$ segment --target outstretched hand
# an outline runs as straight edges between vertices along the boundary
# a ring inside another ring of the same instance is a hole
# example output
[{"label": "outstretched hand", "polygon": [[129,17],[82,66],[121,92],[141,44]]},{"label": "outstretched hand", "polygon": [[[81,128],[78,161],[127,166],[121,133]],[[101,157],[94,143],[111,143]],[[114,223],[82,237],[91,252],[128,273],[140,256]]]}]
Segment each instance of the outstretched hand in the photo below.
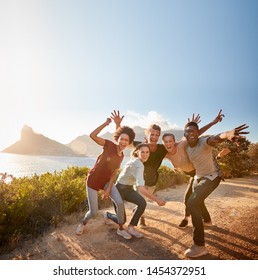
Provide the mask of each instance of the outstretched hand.
[{"label": "outstretched hand", "polygon": [[120,112],[119,110],[117,111],[113,110],[113,112],[111,112],[111,120],[112,118],[117,127],[120,127],[120,125],[124,117],[125,116],[120,116]]},{"label": "outstretched hand", "polygon": [[199,112],[196,117],[193,112],[192,117],[191,121],[189,117],[188,120],[188,122],[193,122],[197,123],[197,124],[201,122],[200,116]]},{"label": "outstretched hand", "polygon": [[160,206],[165,206],[166,203],[167,202],[161,199],[158,199],[157,204]]},{"label": "outstretched hand", "polygon": [[245,124],[242,125],[237,127],[227,132],[227,139],[231,141],[234,141],[240,138],[244,138],[246,137],[241,135],[245,134],[249,134],[250,133],[246,131],[242,131],[248,128],[248,127],[250,127]]}]

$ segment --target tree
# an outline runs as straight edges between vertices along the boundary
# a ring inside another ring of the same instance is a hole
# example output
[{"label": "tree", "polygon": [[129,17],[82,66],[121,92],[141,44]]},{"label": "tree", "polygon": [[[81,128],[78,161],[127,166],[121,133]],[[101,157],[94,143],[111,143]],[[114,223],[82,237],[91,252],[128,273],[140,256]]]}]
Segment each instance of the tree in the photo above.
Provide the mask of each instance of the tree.
[{"label": "tree", "polygon": [[216,147],[217,153],[226,147],[230,149],[231,152],[227,155],[218,161],[221,168],[223,175],[225,178],[236,177],[241,177],[245,175],[249,175],[254,169],[254,164],[251,159],[249,153],[249,146],[252,143],[244,138],[240,138],[237,142],[233,142],[227,141],[222,143]]},{"label": "tree", "polygon": [[251,161],[253,162],[254,166],[254,170],[257,174],[258,170],[258,143],[252,143],[254,144],[250,144],[249,147],[248,152],[248,156],[249,156]]}]

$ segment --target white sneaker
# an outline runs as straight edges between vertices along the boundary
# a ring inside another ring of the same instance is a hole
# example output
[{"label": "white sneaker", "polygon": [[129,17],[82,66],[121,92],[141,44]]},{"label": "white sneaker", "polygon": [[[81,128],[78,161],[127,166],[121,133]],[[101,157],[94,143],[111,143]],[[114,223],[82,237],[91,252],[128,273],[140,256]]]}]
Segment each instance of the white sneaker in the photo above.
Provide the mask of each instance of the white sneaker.
[{"label": "white sneaker", "polygon": [[191,248],[187,249],[184,254],[185,254],[185,256],[192,258],[194,258],[202,256],[208,254],[208,251],[205,246],[199,246],[194,244],[194,245],[191,246]]},{"label": "white sneaker", "polygon": [[132,238],[132,236],[124,230],[117,229],[117,233],[118,235],[123,237],[124,238],[128,240]]},{"label": "white sneaker", "polygon": [[127,232],[131,235],[137,238],[143,238],[144,236],[144,234],[138,231],[133,227],[132,226],[128,226]]},{"label": "white sneaker", "polygon": [[84,231],[85,225],[81,223],[77,226],[76,233],[77,235],[81,235]]},{"label": "white sneaker", "polygon": [[108,218],[107,213],[105,210],[102,214],[103,218],[103,223],[107,225],[111,225],[112,223]]}]

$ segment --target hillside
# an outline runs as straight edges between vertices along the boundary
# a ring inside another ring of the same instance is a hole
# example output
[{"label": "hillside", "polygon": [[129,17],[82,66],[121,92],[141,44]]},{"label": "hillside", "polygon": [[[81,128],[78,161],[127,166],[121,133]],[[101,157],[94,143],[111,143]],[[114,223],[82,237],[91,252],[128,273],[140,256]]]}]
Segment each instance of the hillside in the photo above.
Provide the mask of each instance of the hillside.
[{"label": "hillside", "polygon": [[[153,203],[149,203],[146,213],[148,228],[139,230],[146,235],[141,239],[126,240],[116,234],[116,225],[106,225],[102,224],[101,212],[89,222],[83,235],[79,236],[75,234],[76,227],[84,213],[74,214],[68,217],[54,229],[35,240],[28,240],[11,252],[0,256],[2,260],[18,259],[39,260],[181,260],[186,259],[183,253],[192,243],[192,224],[184,229],[179,229],[178,225],[182,218],[184,206],[182,202],[186,187],[185,183],[173,189],[159,191],[158,195],[167,201],[166,207],[159,207]],[[207,260],[258,260],[258,176],[254,176],[236,179],[229,179],[221,183],[205,202],[211,214],[213,226],[205,229],[205,238],[209,254],[198,259]],[[132,204],[127,203],[126,206],[128,219],[130,219],[132,208]]]},{"label": "hillside", "polygon": [[[43,135],[35,133],[32,128],[25,125],[21,131],[21,139],[1,152],[7,153],[20,154],[37,155],[60,156],[84,156],[97,157],[102,151],[102,147],[98,145],[87,135],[82,135],[76,138],[66,145],[62,144]],[[140,127],[134,127],[136,134],[136,141],[145,141],[145,129]],[[170,130],[175,136],[177,140],[181,139],[183,135],[183,130]],[[101,135],[102,138],[108,139],[113,141],[113,133],[107,132]],[[125,151],[125,156],[129,156],[130,152],[130,148]],[[169,131],[163,131],[162,134],[167,132]],[[161,144],[161,137],[159,142]]]},{"label": "hillside", "polygon": [[62,156],[79,156],[71,148],[56,141],[50,139],[41,134],[38,134],[33,131],[33,129],[25,125],[21,131],[21,136],[20,140],[3,150],[2,152],[7,153],[21,154],[36,155],[41,155]]}]

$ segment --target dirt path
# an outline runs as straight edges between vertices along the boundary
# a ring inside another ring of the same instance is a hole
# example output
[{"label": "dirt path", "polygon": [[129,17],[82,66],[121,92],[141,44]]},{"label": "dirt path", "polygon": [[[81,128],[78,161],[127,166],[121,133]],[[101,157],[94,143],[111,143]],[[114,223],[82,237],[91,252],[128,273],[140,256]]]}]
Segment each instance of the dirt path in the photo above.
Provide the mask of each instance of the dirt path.
[{"label": "dirt path", "polygon": [[[101,213],[95,218],[90,221],[83,235],[79,236],[75,235],[76,226],[83,214],[69,217],[56,229],[33,241],[28,241],[7,255],[0,255],[0,259],[65,260],[69,259],[76,260],[82,259],[87,260],[93,259],[102,260],[108,259],[113,260],[176,259],[185,259],[183,252],[192,244],[192,229],[191,225],[184,229],[179,229],[178,225],[181,220],[184,206],[182,202],[186,185],[180,185],[175,188],[161,191],[157,193],[167,201],[166,207],[159,207],[153,203],[149,203],[146,213],[148,228],[140,230],[146,235],[143,239],[126,240],[116,234],[116,228],[114,224],[108,226],[102,223]],[[210,254],[198,259],[212,260],[239,259],[258,259],[258,176],[240,178],[238,179],[229,179],[221,183],[217,190],[205,201],[210,212],[214,226],[205,230],[206,244]],[[132,204],[126,204],[128,219],[131,215]]]}]

